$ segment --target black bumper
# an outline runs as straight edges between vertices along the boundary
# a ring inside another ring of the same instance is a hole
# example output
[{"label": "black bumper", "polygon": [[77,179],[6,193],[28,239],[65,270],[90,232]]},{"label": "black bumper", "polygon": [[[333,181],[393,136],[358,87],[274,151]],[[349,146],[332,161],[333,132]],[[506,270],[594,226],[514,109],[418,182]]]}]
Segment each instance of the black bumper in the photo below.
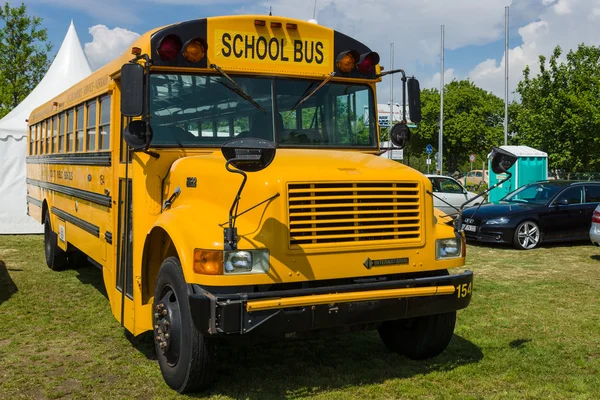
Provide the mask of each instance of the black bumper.
[{"label": "black bumper", "polygon": [[514,227],[502,227],[491,225],[489,226],[483,225],[477,227],[477,232],[465,231],[465,235],[466,239],[471,240],[475,240],[481,242],[490,243],[494,243],[511,244],[513,240],[514,231]]},{"label": "black bumper", "polygon": [[[194,325],[204,335],[218,337],[244,336],[261,338],[268,337],[285,337],[287,334],[331,329],[360,327],[366,324],[376,324],[384,321],[436,314],[463,309],[470,303],[471,297],[473,274],[470,270],[461,274],[391,281],[269,292],[226,294],[215,295],[204,290],[200,286],[194,285],[195,294],[189,296],[190,308]],[[455,289],[453,294],[413,297],[407,297],[378,300],[366,300],[328,304],[305,305],[298,307],[273,309],[249,312],[246,308],[248,301],[305,297],[308,302],[311,296],[323,294],[430,287],[440,287],[453,285]]]}]

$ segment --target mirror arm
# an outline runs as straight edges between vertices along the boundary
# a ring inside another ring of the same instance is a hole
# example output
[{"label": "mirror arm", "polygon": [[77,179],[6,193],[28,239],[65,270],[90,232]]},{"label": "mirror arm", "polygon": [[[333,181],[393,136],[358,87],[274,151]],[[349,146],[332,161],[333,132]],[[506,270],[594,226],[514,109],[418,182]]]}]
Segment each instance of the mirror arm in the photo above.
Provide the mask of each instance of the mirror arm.
[{"label": "mirror arm", "polygon": [[512,175],[513,174],[507,171],[506,170],[507,176],[507,177],[501,181],[497,182],[497,183],[480,194],[479,194],[461,205],[461,210],[468,204],[477,199],[485,195],[491,191],[492,190],[506,182],[511,179]]},{"label": "mirror arm", "polygon": [[236,157],[227,161],[225,167],[230,172],[239,174],[244,177],[229,211],[229,227],[224,229],[224,250],[237,250],[237,229],[235,226],[237,215],[237,211],[242,192],[247,180],[247,175],[243,170],[229,168],[234,161],[239,161]]}]

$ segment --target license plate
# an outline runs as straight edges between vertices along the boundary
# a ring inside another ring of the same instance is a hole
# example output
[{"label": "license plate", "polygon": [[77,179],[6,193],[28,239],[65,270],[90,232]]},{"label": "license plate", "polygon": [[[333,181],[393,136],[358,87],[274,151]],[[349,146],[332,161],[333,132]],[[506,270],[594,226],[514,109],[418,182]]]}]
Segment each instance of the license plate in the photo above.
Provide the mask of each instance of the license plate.
[{"label": "license plate", "polygon": [[463,230],[465,231],[476,232],[477,229],[476,226],[472,225],[463,225]]}]

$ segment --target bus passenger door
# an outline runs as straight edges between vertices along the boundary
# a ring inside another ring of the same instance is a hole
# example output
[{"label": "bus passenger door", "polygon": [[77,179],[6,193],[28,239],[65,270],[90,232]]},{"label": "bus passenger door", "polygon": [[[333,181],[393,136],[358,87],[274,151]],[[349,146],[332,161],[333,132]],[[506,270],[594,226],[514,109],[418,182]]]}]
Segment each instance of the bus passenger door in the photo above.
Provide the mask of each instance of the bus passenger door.
[{"label": "bus passenger door", "polygon": [[[118,138],[119,168],[114,169],[118,172],[114,181],[118,182],[117,239],[117,255],[115,272],[116,294],[113,312],[118,321],[129,331],[133,332],[134,326],[133,255],[132,251],[133,227],[132,190],[132,177],[131,153],[125,144],[121,139],[122,135],[114,136]],[[120,126],[120,131],[126,126],[127,121],[121,117]]]}]

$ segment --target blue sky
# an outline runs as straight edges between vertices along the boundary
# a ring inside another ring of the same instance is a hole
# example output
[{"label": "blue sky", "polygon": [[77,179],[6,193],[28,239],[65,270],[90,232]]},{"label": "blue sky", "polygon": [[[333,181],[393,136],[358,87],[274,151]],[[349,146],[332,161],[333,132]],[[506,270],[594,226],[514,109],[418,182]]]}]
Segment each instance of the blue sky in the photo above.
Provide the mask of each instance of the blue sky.
[{"label": "blue sky", "polygon": [[[600,44],[600,0],[462,0],[458,2],[443,0],[317,0],[316,17],[320,24],[339,30],[364,42],[381,55],[381,64],[389,68],[389,42],[395,42],[394,66],[406,69],[408,73],[416,75],[424,87],[438,87],[440,66],[440,25],[445,24],[445,80],[469,78],[485,89],[503,97],[504,85],[504,6],[510,6],[510,91],[513,92],[525,65],[531,65],[535,73],[538,54],[549,54],[557,44],[568,50],[582,43]],[[190,19],[218,15],[246,13],[268,13],[269,5],[273,6],[273,14],[307,20],[312,17],[314,0],[283,0],[261,1],[239,0],[131,0],[127,2],[116,0],[28,0],[26,4],[31,15],[40,16],[57,51],[72,18],[83,46],[87,44],[86,51],[94,67],[110,59],[126,48],[136,33],[142,33],[155,27]],[[389,84],[385,80],[380,87],[380,100],[389,98]],[[93,36],[89,28],[104,24],[104,29],[96,29]],[[395,83],[395,98],[399,98],[399,89]]]}]

